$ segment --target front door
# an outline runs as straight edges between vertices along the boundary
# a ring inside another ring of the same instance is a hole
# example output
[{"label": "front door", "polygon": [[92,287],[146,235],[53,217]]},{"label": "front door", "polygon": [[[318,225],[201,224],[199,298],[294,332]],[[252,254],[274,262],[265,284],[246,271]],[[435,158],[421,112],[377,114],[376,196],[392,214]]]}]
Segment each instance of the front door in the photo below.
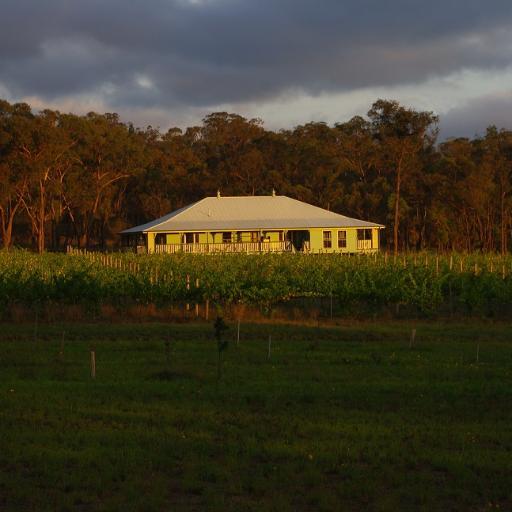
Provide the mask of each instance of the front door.
[{"label": "front door", "polygon": [[308,246],[310,239],[310,232],[307,230],[292,230],[287,233],[288,238],[292,243],[296,251],[302,251],[305,245]]}]

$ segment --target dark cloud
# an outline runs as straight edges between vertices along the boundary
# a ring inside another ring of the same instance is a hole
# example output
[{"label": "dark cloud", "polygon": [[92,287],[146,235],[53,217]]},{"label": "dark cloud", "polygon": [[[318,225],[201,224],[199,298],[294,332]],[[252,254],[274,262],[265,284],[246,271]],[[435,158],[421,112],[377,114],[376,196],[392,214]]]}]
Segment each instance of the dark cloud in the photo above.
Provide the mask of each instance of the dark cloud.
[{"label": "dark cloud", "polygon": [[421,0],[196,0],[74,0],[3,0],[0,27],[0,80],[15,96],[35,95],[52,100],[66,95],[102,91],[112,106],[143,107],[201,106],[267,99],[291,90],[301,90],[308,94],[345,91],[360,88],[412,83],[464,69],[500,68],[511,63],[512,2],[508,0],[464,0]]}]

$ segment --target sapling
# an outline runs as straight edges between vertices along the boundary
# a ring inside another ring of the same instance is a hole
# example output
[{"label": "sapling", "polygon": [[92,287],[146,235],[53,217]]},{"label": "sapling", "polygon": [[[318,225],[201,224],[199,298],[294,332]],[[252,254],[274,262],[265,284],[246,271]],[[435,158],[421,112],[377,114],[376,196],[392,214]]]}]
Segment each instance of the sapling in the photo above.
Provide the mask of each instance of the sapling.
[{"label": "sapling", "polygon": [[166,341],[165,340],[165,344],[166,364],[168,370],[170,366],[170,352],[171,346],[170,335],[168,335]]},{"label": "sapling", "polygon": [[222,353],[227,349],[228,345],[228,341],[223,339],[223,333],[228,330],[228,327],[221,316],[217,316],[214,325],[215,336],[217,343],[218,356],[217,377],[217,382],[219,382],[221,375],[221,359]]},{"label": "sapling", "polygon": [[64,359],[64,345],[65,335],[65,331],[63,331],[62,334],[60,346],[59,357],[59,359],[62,363]]},{"label": "sapling", "polygon": [[35,315],[34,332],[33,339],[34,337],[34,342],[37,342],[38,338],[38,333],[39,313],[39,304],[37,304],[36,306]]}]

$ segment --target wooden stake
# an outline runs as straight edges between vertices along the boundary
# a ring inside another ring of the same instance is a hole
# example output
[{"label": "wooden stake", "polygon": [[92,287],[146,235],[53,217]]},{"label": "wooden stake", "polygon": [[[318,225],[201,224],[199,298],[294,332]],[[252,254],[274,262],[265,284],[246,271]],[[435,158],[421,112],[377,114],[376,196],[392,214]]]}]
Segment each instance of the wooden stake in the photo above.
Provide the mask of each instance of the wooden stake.
[{"label": "wooden stake", "polygon": [[240,320],[238,317],[237,326],[237,346],[239,345],[240,339]]},{"label": "wooden stake", "polygon": [[96,362],[95,351],[93,350],[92,349],[90,353],[91,359],[91,378],[94,379],[95,379],[96,375]]},{"label": "wooden stake", "polygon": [[64,347],[65,331],[63,331],[62,334],[60,346],[59,358],[62,362],[64,358]]},{"label": "wooden stake", "polygon": [[208,320],[209,318],[209,299],[206,299],[205,310],[205,320]]},{"label": "wooden stake", "polygon": [[412,347],[415,340],[416,334],[416,329],[412,329],[410,339],[409,348],[413,348]]},{"label": "wooden stake", "polygon": [[165,343],[166,361],[167,367],[169,367],[170,363],[170,335],[168,334],[167,340]]},{"label": "wooden stake", "polygon": [[[186,287],[187,291],[190,290],[190,277],[187,273],[186,278]],[[186,303],[186,311],[189,311],[190,307],[190,304],[188,303]]]},{"label": "wooden stake", "polygon": [[268,342],[268,350],[267,359],[270,360],[271,350],[271,335],[269,335]]},{"label": "wooden stake", "polygon": [[37,342],[38,334],[38,318],[39,306],[36,306],[35,324],[34,327],[34,341]]}]

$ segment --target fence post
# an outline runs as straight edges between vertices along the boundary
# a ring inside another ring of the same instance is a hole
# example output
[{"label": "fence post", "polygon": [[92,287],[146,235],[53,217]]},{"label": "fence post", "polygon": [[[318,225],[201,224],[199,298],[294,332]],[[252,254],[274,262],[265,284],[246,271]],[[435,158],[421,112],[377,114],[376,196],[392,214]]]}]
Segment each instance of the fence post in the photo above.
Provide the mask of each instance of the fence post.
[{"label": "fence post", "polygon": [[90,353],[91,361],[90,359],[91,369],[91,378],[94,379],[95,379],[96,375],[96,360],[95,351],[93,348]]},{"label": "fence post", "polygon": [[[190,277],[188,273],[186,276],[186,287],[187,293],[190,289]],[[190,309],[190,304],[188,303],[186,303],[186,311],[189,311]]]},{"label": "fence post", "polygon": [[[199,305],[196,301],[195,308],[195,313],[196,317],[199,317]],[[196,278],[195,285],[196,289],[199,288],[199,278]]]},{"label": "fence post", "polygon": [[413,348],[412,347],[415,340],[416,334],[416,329],[412,329],[410,339],[409,348]]},{"label": "fence post", "polygon": [[60,346],[59,357],[60,361],[62,362],[64,358],[64,347],[65,331],[63,331],[62,334]]}]

